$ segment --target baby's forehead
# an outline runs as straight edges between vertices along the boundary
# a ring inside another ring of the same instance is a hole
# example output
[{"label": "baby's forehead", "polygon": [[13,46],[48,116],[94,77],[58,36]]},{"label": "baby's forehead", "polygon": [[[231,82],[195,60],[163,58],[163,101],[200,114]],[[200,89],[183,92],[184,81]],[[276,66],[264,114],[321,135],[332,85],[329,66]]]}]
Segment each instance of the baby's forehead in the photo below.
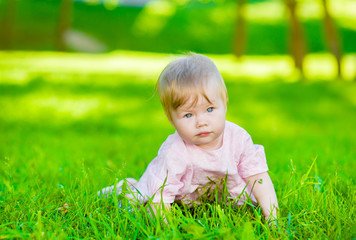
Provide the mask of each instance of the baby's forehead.
[{"label": "baby's forehead", "polygon": [[182,104],[178,106],[177,110],[186,110],[194,108],[201,105],[209,105],[213,104],[217,101],[216,96],[207,95],[206,93],[195,93],[197,94],[192,94],[187,96],[183,99]]}]

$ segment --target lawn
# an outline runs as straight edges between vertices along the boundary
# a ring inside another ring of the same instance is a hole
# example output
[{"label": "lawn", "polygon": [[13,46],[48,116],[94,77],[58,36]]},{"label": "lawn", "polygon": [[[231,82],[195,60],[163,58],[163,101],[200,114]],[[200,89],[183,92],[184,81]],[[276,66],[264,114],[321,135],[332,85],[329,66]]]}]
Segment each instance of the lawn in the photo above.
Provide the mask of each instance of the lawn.
[{"label": "lawn", "polygon": [[[314,79],[304,82],[292,80],[285,81],[284,74],[272,74],[264,79],[253,74],[259,68],[253,68],[244,75],[229,74],[238,63],[228,65],[229,56],[212,56],[216,62],[225,63],[224,75],[229,95],[227,119],[240,125],[251,134],[254,142],[265,146],[271,177],[275,186],[280,206],[280,218],[275,228],[270,228],[262,219],[260,208],[236,208],[213,202],[208,202],[193,209],[175,206],[167,216],[168,226],[159,218],[153,218],[142,208],[135,208],[130,212],[119,209],[115,198],[103,199],[96,198],[96,191],[125,177],[139,178],[147,165],[155,156],[161,144],[174,130],[166,119],[157,96],[153,96],[155,81],[164,65],[171,59],[170,55],[143,53],[121,53],[125,63],[115,54],[90,55],[65,53],[1,52],[0,66],[0,239],[15,238],[31,238],[60,239],[64,238],[173,239],[350,239],[356,238],[355,211],[356,128],[356,83],[349,81],[329,81]],[[270,64],[271,60],[265,59],[265,64]]]}]

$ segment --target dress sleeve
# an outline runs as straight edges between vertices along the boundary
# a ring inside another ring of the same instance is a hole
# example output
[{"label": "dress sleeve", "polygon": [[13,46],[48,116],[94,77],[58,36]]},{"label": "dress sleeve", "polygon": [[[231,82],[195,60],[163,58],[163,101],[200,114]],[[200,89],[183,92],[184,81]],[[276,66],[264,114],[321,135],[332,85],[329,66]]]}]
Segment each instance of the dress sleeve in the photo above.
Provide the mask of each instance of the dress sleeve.
[{"label": "dress sleeve", "polygon": [[239,159],[238,164],[238,171],[242,178],[244,178],[268,171],[268,167],[266,161],[266,155],[265,157],[264,147],[261,145],[253,144],[251,137],[247,132],[245,132],[242,138],[242,152]]},{"label": "dress sleeve", "polygon": [[168,203],[173,203],[180,190],[184,185],[182,179],[186,172],[187,166],[181,154],[176,151],[163,151],[157,156],[158,160],[161,164],[156,167],[159,169],[152,169],[153,185],[151,189],[152,201],[157,203],[161,202]]},{"label": "dress sleeve", "polygon": [[187,152],[185,145],[177,133],[176,133],[169,136],[161,146],[156,157],[152,160],[136,185],[137,189],[142,197],[144,197],[144,202],[150,201],[158,203],[159,202],[172,203],[185,185],[189,174],[187,171],[188,167]]}]

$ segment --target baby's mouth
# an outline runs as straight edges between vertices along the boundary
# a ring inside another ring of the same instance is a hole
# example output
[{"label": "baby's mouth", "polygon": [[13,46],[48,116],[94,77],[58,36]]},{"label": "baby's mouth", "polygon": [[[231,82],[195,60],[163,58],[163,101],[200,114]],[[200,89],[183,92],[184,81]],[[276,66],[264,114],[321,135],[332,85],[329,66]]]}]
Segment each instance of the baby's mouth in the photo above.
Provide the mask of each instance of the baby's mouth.
[{"label": "baby's mouth", "polygon": [[201,132],[196,135],[200,137],[205,137],[210,135],[212,133],[210,132]]}]

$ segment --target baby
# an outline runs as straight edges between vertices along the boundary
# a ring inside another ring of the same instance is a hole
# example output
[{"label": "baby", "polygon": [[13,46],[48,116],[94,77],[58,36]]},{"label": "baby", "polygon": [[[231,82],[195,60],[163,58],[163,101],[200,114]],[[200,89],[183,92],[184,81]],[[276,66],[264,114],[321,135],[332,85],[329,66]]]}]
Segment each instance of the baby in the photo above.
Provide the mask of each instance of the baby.
[{"label": "baby", "polygon": [[[252,201],[259,203],[266,219],[271,217],[276,218],[278,203],[272,182],[267,172],[268,169],[263,147],[259,145],[254,145],[249,134],[244,129],[233,123],[225,120],[228,97],[224,81],[216,66],[208,57],[197,54],[190,54],[174,60],[164,69],[159,78],[156,87],[166,115],[176,132],[168,137],[159,149],[158,154],[149,165],[139,180],[129,179],[125,180],[132,191],[127,197],[136,199],[143,203],[148,202],[159,205],[163,203],[168,209],[171,203],[178,201],[187,203],[198,199],[204,193],[203,188],[212,182],[217,182],[222,178],[227,179],[225,183],[230,199],[237,199],[237,205],[243,204],[247,197],[251,197]],[[112,193],[114,186],[100,190],[99,195],[107,195]],[[117,184],[116,190],[121,194],[122,181]]]}]

